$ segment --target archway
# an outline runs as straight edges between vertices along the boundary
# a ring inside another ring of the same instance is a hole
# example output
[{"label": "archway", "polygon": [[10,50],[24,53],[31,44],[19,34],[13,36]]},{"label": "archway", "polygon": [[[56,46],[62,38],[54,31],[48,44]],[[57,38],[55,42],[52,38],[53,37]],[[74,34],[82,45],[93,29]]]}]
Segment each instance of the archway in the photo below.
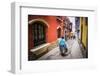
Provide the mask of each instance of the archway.
[{"label": "archway", "polygon": [[28,31],[28,44],[29,50],[34,48],[35,47],[36,47],[42,44],[46,43],[46,39],[48,39],[46,37],[47,33],[47,29],[49,26],[47,22],[45,20],[41,19],[34,19],[30,21],[29,20]]}]

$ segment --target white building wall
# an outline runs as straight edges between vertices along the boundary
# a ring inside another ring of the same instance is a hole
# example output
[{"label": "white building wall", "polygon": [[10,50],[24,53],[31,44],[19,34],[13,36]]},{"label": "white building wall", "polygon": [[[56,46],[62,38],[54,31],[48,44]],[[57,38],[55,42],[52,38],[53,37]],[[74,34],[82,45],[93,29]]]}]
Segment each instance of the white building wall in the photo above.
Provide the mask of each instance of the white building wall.
[{"label": "white building wall", "polygon": [[72,26],[72,31],[75,32],[75,17],[67,17],[70,19],[70,23],[71,21],[73,25]]}]

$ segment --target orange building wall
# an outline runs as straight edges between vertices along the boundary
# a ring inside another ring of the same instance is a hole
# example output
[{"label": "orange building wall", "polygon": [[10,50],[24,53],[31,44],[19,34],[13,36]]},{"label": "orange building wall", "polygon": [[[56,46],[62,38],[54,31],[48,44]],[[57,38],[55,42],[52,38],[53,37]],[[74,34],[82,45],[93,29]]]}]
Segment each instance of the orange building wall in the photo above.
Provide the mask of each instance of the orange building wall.
[{"label": "orange building wall", "polygon": [[[42,19],[46,21],[49,25],[48,29],[47,27],[46,30],[46,42],[49,43],[57,40],[57,29],[58,23],[57,25],[56,17],[54,16],[39,16],[31,15],[28,17],[28,21],[35,19]],[[34,45],[32,41],[33,41],[31,37],[30,39],[32,40],[29,40],[30,48],[30,49],[34,47]],[[31,27],[30,26],[30,31],[32,31]],[[32,35],[32,33],[29,34]],[[34,36],[29,36],[32,37]]]},{"label": "orange building wall", "polygon": [[47,42],[52,42],[56,40],[57,40],[57,27],[58,25],[57,24],[56,17],[52,16],[50,16],[45,20],[48,22],[49,26],[47,34]]}]

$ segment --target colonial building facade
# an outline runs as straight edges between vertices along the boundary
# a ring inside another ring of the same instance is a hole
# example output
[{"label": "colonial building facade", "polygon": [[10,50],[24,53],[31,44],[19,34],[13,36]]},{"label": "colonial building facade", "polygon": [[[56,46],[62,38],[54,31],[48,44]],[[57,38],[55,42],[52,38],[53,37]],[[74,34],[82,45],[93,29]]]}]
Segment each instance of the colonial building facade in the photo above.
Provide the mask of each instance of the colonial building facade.
[{"label": "colonial building facade", "polygon": [[[64,18],[66,17],[62,16],[49,16],[33,15],[28,15],[28,46],[29,60],[34,59],[36,59],[49,51],[53,48],[57,46],[57,39],[64,35]],[[37,49],[38,48],[40,49]]]},{"label": "colonial building facade", "polygon": [[[74,34],[76,30],[78,39],[82,44],[86,50],[87,54],[89,52],[87,50],[88,46],[88,18],[86,17],[75,17],[59,16],[55,16],[39,15],[28,15],[28,60],[35,60],[39,58],[45,54],[47,53],[54,48],[58,46],[58,39],[63,36],[64,36],[65,40],[69,39],[71,38],[71,34],[73,31],[73,29],[75,29],[74,32]],[[75,26],[74,28],[72,27]],[[73,20],[74,18],[74,22]]]}]

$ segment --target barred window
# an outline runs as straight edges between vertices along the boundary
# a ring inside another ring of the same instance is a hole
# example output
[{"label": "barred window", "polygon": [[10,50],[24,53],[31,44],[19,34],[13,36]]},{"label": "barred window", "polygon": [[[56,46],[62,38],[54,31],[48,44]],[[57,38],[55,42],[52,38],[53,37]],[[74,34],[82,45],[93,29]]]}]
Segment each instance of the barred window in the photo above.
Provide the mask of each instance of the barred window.
[{"label": "barred window", "polygon": [[46,42],[45,35],[45,27],[43,23],[39,22],[36,22],[32,25],[33,37],[34,46],[37,46],[42,44]]}]

